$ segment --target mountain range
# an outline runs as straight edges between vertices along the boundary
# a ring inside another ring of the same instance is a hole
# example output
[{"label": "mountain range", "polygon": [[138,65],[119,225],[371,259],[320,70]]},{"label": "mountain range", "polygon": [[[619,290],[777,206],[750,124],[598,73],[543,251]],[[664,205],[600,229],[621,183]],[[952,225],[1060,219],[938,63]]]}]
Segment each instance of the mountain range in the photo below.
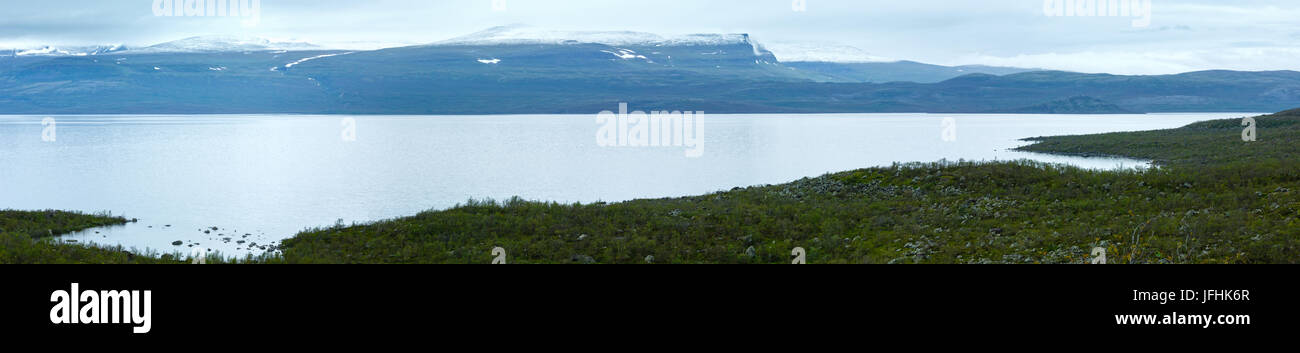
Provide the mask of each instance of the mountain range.
[{"label": "mountain range", "polygon": [[709,34],[666,36],[635,32],[564,32],[509,25],[432,44],[362,51],[338,50],[301,42],[286,42],[244,37],[196,37],[139,48],[109,46],[71,50],[50,47],[0,55],[0,114],[141,114],[262,113],[347,114],[499,114],[592,113],[616,108],[622,101],[639,110],[686,110],[727,113],[925,112],[934,113],[1101,113],[1219,111],[1277,111],[1300,106],[1300,71],[1255,72],[1207,71],[1174,75],[1126,76],[983,66],[941,66],[908,61],[880,62],[786,62],[747,34]]}]

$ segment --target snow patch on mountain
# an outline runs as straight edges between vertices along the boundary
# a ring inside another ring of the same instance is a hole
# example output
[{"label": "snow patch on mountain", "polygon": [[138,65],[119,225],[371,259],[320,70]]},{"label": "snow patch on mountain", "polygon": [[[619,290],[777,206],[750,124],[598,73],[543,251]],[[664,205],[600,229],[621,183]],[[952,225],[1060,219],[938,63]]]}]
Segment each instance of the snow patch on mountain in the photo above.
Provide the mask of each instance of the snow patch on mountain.
[{"label": "snow patch on mountain", "polygon": [[696,34],[668,37],[650,33],[629,31],[567,31],[553,30],[523,25],[511,25],[492,28],[479,32],[431,44],[438,46],[475,46],[541,44],[561,45],[570,44],[600,44],[614,46],[641,45],[672,46],[692,46],[750,44],[749,36],[745,34]]},{"label": "snow patch on mountain", "polygon": [[608,50],[601,50],[601,52],[607,53],[624,60],[637,59],[649,60],[646,56],[637,54],[635,51],[627,49],[617,49],[617,52]]},{"label": "snow patch on mountain", "polygon": [[286,69],[292,68],[292,67],[309,61],[341,55],[346,55],[354,53],[352,52],[348,52],[346,53],[328,54],[320,55],[312,57],[304,58],[287,64],[283,67]]}]

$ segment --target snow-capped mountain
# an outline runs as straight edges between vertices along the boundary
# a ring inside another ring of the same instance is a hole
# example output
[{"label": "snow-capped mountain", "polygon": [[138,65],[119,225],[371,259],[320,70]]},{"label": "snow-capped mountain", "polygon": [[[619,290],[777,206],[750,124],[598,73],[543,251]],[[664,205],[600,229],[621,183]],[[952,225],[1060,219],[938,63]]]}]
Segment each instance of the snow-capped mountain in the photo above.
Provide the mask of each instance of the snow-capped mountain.
[{"label": "snow-capped mountain", "polygon": [[[590,44],[614,47],[612,51],[603,51],[621,59],[642,59],[652,63],[657,60],[636,53],[631,47],[646,49],[665,48],[713,48],[742,46],[751,49],[754,57],[759,57],[758,63],[775,61],[768,50],[748,35],[743,33],[727,34],[693,34],[670,36],[662,36],[657,34],[631,31],[569,31],[553,30],[523,25],[509,25],[496,27],[464,36],[429,44],[428,47],[461,47],[470,46],[479,47],[525,45],[553,45],[560,46]],[[712,55],[725,54],[725,51],[713,50]]]},{"label": "snow-capped mountain", "polygon": [[748,34],[695,34],[676,36],[662,36],[651,33],[628,31],[567,31],[553,30],[523,25],[511,25],[495,27],[468,35],[434,43],[439,46],[479,46],[533,44],[550,44],[554,45],[573,44],[600,44],[614,46],[642,45],[661,46],[700,46],[746,44],[755,44]]},{"label": "snow-capped mountain", "polygon": [[6,54],[20,56],[83,56],[98,55],[119,52],[126,50],[126,47],[122,45],[100,45],[98,46],[64,47],[44,46],[39,48],[19,49],[9,50],[4,53],[0,53],[0,55]]},{"label": "snow-capped mountain", "polygon": [[314,44],[295,41],[274,41],[266,38],[242,36],[198,36],[125,51],[128,54],[169,53],[197,53],[230,52],[291,51],[306,50],[317,50],[322,48]]},{"label": "snow-capped mountain", "polygon": [[45,46],[37,49],[29,49],[16,52],[15,56],[53,56],[74,55],[76,54],[70,51],[49,46]]},{"label": "snow-capped mountain", "polygon": [[37,48],[10,50],[6,53],[0,53],[19,56],[88,56],[110,54],[202,53],[233,52],[294,51],[311,50],[320,50],[324,48],[314,44],[298,41],[276,41],[264,38],[245,36],[197,36],[148,46],[131,48],[121,45],[109,45],[74,47],[67,47],[45,46]]}]

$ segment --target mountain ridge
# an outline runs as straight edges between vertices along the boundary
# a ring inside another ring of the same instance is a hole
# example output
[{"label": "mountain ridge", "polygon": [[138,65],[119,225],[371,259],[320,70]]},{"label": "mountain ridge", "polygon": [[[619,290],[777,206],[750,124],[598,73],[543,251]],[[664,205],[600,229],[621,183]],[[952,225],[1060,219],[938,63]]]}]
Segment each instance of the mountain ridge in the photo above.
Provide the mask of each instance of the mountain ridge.
[{"label": "mountain ridge", "polygon": [[901,112],[946,113],[1063,112],[1076,113],[1228,111],[1278,111],[1300,105],[1300,71],[1249,72],[1210,70],[1170,75],[1130,76],[974,66],[949,67],[904,61],[889,63],[786,63],[744,34],[730,40],[707,42],[675,42],[632,34],[639,41],[611,41],[607,44],[571,41],[519,44],[431,44],[362,51],[335,50],[303,45],[286,51],[273,41],[192,37],[152,50],[126,51],[109,56],[0,56],[0,114],[155,114],[286,113],[319,114],[532,114],[597,112],[624,102],[643,109],[695,110],[716,113],[808,113]]}]

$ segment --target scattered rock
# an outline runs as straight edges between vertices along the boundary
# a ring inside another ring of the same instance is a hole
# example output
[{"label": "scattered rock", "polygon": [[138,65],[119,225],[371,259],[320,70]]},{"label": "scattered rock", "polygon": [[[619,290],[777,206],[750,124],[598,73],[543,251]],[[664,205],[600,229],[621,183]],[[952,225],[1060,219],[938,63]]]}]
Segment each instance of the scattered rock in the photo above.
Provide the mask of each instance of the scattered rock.
[{"label": "scattered rock", "polygon": [[596,262],[593,257],[585,255],[574,255],[571,259],[572,263],[573,262],[584,264],[593,264]]},{"label": "scattered rock", "polygon": [[745,251],[746,256],[752,258],[756,257],[756,250],[753,246],[749,246]]},{"label": "scattered rock", "polygon": [[580,234],[577,239],[578,241],[582,241],[588,238],[589,236],[586,234]]},{"label": "scattered rock", "polygon": [[654,263],[654,256],[652,255],[647,255],[645,258],[645,262],[648,264],[650,264]]}]

